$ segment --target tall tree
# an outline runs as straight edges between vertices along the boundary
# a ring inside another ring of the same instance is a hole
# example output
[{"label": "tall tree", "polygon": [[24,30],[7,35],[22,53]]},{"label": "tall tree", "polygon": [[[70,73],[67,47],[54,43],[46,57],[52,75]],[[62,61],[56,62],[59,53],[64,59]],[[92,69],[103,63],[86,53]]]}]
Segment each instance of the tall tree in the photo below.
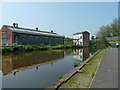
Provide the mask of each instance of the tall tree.
[{"label": "tall tree", "polygon": [[[110,37],[119,36],[120,34],[120,25],[118,24],[118,20],[120,24],[120,18],[118,19],[115,18],[111,24],[110,25],[102,26],[100,28],[96,35],[98,37]],[[118,29],[118,27],[119,27],[119,28]]]}]

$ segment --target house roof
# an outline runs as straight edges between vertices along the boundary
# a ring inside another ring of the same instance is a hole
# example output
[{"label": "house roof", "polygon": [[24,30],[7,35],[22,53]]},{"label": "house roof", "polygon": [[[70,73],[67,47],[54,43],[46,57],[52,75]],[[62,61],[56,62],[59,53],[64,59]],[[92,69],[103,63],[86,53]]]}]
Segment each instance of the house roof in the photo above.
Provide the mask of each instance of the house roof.
[{"label": "house roof", "polygon": [[34,29],[23,28],[19,27],[15,27],[7,25],[3,25],[6,27],[11,31],[13,32],[20,33],[28,34],[41,35],[48,36],[61,37],[65,37],[63,36],[58,34],[53,32],[53,33],[45,31],[38,30]]},{"label": "house roof", "polygon": [[82,31],[84,32],[79,32],[72,35],[74,35],[86,33],[91,34],[87,31]]}]

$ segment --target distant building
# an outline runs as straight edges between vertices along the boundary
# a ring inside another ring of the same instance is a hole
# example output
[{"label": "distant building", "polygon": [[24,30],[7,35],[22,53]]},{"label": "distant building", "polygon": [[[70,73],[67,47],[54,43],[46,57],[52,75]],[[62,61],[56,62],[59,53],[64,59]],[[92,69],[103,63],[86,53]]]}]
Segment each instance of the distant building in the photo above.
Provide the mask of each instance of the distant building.
[{"label": "distant building", "polygon": [[81,32],[73,34],[73,44],[82,46],[87,47],[88,47],[89,43],[89,39],[90,35],[89,36],[90,33],[86,31],[82,32]]},{"label": "distant building", "polygon": [[24,45],[43,45],[41,44],[46,45],[55,45],[64,44],[64,36],[62,36],[58,34],[53,32],[53,30],[50,31],[52,32],[42,31],[37,29],[39,28],[33,29],[31,29],[18,27],[18,24],[14,23],[13,26],[3,25],[2,30],[1,28],[2,32],[2,45],[11,45],[13,43]]}]

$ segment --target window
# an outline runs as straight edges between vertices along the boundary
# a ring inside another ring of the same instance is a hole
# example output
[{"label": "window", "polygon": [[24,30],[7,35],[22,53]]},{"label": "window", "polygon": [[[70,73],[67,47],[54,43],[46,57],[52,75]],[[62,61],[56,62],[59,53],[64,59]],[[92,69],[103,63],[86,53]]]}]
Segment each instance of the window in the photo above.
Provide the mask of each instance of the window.
[{"label": "window", "polygon": [[80,36],[80,39],[82,39],[82,36]]}]

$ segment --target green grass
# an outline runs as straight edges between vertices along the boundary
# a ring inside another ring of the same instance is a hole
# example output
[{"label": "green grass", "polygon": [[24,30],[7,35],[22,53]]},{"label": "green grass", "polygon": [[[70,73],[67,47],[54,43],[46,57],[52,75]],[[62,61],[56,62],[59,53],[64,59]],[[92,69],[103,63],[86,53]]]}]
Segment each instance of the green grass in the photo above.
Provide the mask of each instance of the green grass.
[{"label": "green grass", "polygon": [[[69,49],[76,48],[80,48],[80,46],[78,45],[58,45],[54,46],[48,45],[32,45],[34,46],[30,45],[22,45],[12,44],[11,46],[7,46],[1,47],[0,48],[2,51],[3,52],[10,52],[11,48],[14,47],[19,48],[23,50],[23,51],[27,51],[40,50],[45,50],[58,49]],[[18,50],[19,50],[20,49],[18,49]]]},{"label": "green grass", "polygon": [[110,42],[119,42],[120,40],[107,40]]},{"label": "green grass", "polygon": [[101,50],[98,54],[93,57],[88,63],[89,64],[86,64],[81,70],[83,71],[81,72],[76,73],[73,77],[72,77],[65,83],[60,86],[60,88],[88,88],[89,87],[94,76],[96,71],[97,71],[100,61],[104,53],[104,50]]}]

